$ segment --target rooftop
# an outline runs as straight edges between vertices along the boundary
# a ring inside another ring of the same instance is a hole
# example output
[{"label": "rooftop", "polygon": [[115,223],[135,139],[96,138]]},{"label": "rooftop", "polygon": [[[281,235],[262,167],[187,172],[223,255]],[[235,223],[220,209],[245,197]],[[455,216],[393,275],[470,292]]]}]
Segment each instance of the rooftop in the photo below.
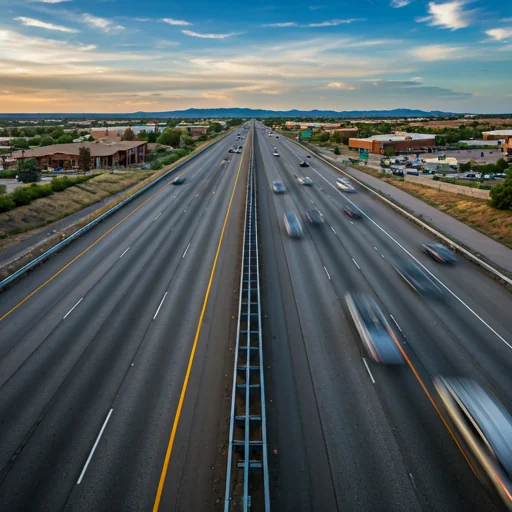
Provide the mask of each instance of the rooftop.
[{"label": "rooftop", "polygon": [[483,135],[504,136],[512,136],[512,130],[510,129],[508,130],[498,130],[483,132]]},{"label": "rooftop", "polygon": [[430,140],[435,138],[435,134],[423,134],[415,133],[397,132],[393,134],[376,135],[371,137],[365,138],[353,139],[356,140],[372,141],[389,142],[393,142],[409,140]]}]

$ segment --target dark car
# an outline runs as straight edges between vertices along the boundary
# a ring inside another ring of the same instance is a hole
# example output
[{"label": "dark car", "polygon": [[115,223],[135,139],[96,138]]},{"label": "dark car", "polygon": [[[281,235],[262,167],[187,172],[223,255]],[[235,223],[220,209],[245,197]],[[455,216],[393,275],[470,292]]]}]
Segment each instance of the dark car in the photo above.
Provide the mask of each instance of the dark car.
[{"label": "dark car", "polygon": [[434,384],[448,416],[449,421],[462,448],[467,454],[471,464],[481,482],[491,491],[498,494],[505,504],[507,509],[512,510],[512,417],[497,398],[487,392],[477,383],[469,379],[436,377]]},{"label": "dark car", "polygon": [[309,164],[305,161],[301,161],[299,165],[301,166],[299,167],[309,167]]},{"label": "dark car", "polygon": [[399,347],[399,343],[378,305],[372,297],[359,293],[354,293],[346,292],[345,299],[348,309],[367,352],[370,358],[379,363],[388,364],[404,364],[404,359]]},{"label": "dark car", "polygon": [[310,223],[313,224],[321,224],[325,222],[325,219],[322,213],[316,208],[308,210],[305,213],[305,220]]},{"label": "dark car", "polygon": [[441,290],[430,278],[418,264],[413,261],[405,261],[395,265],[395,269],[399,274],[415,291],[421,295],[434,298],[439,299],[443,296],[443,292]]},{"label": "dark car", "polygon": [[356,207],[350,204],[345,204],[344,208],[344,212],[349,216],[356,219],[360,219],[361,215],[360,210]]},{"label": "dark car", "polygon": [[311,156],[310,155],[306,155],[306,158],[311,158]]},{"label": "dark car", "polygon": [[272,189],[274,192],[275,193],[280,194],[285,192],[286,190],[285,186],[280,182],[276,180],[275,179],[272,183]]},{"label": "dark car", "polygon": [[436,261],[442,263],[453,264],[457,263],[458,260],[452,251],[440,243],[434,242],[436,243],[429,243],[423,244],[423,251],[429,256]]},{"label": "dark car", "polygon": [[291,238],[303,238],[303,231],[301,223],[297,215],[292,211],[286,211],[284,215],[284,222],[287,233]]},{"label": "dark car", "polygon": [[182,176],[178,176],[180,177],[176,177],[172,182],[173,185],[180,185],[184,183],[185,182],[185,178]]}]

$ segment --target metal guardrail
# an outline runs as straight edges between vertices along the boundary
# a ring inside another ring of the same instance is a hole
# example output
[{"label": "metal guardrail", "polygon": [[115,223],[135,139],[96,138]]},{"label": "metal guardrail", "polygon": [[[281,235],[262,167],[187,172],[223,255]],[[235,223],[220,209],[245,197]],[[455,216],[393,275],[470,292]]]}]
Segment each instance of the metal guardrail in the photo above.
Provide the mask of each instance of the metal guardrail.
[{"label": "metal guardrail", "polygon": [[512,286],[512,280],[507,276],[472,253],[442,233],[432,227],[404,209],[388,199],[382,194],[359,180],[351,174],[330,162],[314,149],[306,146],[291,139],[290,140],[295,144],[312,153],[331,167],[336,170],[348,176],[360,185],[378,197],[403,215],[434,235],[439,239],[443,241],[454,249],[462,254],[468,259],[472,261],[486,270],[509,286]]},{"label": "metal guardrail", "polygon": [[188,163],[204,153],[208,149],[215,145],[228,136],[232,132],[229,132],[211,144],[204,148],[158,178],[149,183],[145,186],[131,195],[127,198],[75,232],[71,235],[25,265],[21,268],[0,282],[0,292],[8,285],[49,257],[54,254],[73,241],[78,238],[98,224],[106,218],[111,215],[131,201],[170,175],[178,170],[184,165]]},{"label": "metal guardrail", "polygon": [[247,194],[239,304],[232,397],[224,512],[270,511],[267,443],[266,436],[266,422],[262,341],[258,246],[257,227],[257,211],[254,178],[253,151],[251,149],[248,187]]}]

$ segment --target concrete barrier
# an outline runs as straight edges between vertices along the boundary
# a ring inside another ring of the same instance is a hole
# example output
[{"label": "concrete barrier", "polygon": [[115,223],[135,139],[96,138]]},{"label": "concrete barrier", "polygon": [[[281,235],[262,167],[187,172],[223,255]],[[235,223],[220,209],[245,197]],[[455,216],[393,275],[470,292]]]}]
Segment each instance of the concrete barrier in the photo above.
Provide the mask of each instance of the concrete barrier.
[{"label": "concrete barrier", "polygon": [[440,191],[444,191],[462,195],[464,195],[486,200],[490,198],[489,190],[484,190],[450,183],[446,183],[438,180],[435,180],[421,176],[405,175],[404,177],[406,181],[429,187]]}]

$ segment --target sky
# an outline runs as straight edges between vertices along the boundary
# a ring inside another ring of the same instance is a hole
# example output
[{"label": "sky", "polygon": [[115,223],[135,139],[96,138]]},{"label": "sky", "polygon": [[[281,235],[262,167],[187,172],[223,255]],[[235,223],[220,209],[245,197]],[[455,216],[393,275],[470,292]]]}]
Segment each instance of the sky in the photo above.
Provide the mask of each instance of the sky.
[{"label": "sky", "polygon": [[293,0],[245,2],[238,0],[180,0],[0,0],[0,112],[112,112],[161,111],[191,108],[243,107],[279,110],[300,109],[361,110],[403,108],[482,113],[512,113],[512,13],[503,0],[435,1],[411,0]]}]

